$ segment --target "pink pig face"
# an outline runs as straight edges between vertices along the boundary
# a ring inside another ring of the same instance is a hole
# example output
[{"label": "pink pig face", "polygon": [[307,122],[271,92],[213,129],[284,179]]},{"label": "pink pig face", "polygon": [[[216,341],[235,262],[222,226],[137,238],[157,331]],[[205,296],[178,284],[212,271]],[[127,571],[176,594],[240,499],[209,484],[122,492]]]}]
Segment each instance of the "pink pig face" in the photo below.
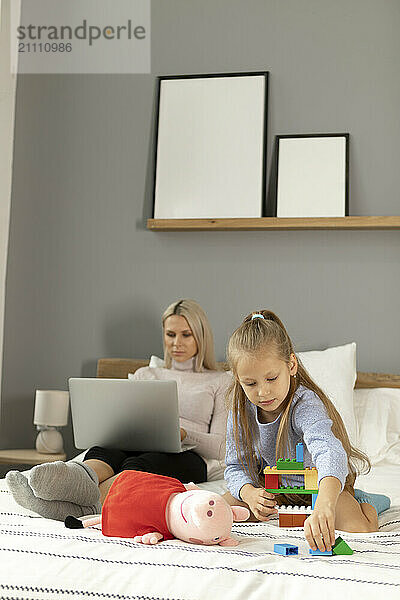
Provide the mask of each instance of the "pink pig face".
[{"label": "pink pig face", "polygon": [[171,519],[171,532],[177,537],[185,541],[198,544],[210,545],[219,544],[227,540],[230,536],[233,520],[233,513],[231,508],[227,503],[220,495],[210,492],[202,490],[192,490],[177,495],[174,504],[174,513]]}]

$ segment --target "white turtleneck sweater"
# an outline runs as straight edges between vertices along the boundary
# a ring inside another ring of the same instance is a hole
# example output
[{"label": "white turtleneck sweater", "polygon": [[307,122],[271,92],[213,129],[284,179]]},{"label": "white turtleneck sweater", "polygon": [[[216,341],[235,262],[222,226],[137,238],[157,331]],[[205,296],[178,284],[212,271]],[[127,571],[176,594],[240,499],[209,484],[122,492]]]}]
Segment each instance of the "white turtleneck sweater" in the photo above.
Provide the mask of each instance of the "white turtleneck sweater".
[{"label": "white turtleneck sweater", "polygon": [[208,479],[223,478],[224,461],[226,445],[226,420],[225,397],[227,389],[231,381],[231,374],[225,371],[213,371],[205,369],[200,372],[194,372],[194,358],[180,363],[174,360],[170,369],[165,368],[162,361],[153,356],[150,365],[156,364],[157,366],[142,367],[129,377],[136,380],[175,380],[177,384],[180,420],[180,426],[188,432],[184,443],[196,445],[195,451],[206,461]]}]

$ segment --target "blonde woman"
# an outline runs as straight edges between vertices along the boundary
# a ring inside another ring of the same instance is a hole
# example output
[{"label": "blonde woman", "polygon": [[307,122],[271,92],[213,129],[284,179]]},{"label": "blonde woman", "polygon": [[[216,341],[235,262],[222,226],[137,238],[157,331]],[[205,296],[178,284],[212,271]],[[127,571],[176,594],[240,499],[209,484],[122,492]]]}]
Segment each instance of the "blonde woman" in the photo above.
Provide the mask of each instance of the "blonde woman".
[{"label": "blonde woman", "polygon": [[[298,442],[304,443],[304,463],[306,467],[317,467],[319,492],[313,513],[305,522],[304,530],[306,539],[313,550],[330,551],[335,542],[335,529],[356,532],[370,532],[378,530],[378,514],[389,507],[390,501],[386,496],[361,492],[353,487],[358,472],[357,465],[369,469],[369,459],[351,445],[342,420],[332,403],[310,377],[295,355],[292,343],[283,324],[272,311],[262,310],[247,316],[242,324],[231,336],[228,347],[228,359],[234,378],[229,397],[229,406],[225,478],[230,492],[224,497],[233,505],[240,499],[252,510],[254,520],[267,521],[276,511],[276,498],[263,488],[262,471],[264,465],[274,466],[279,457],[296,458],[295,447]],[[284,484],[291,487],[305,485],[301,475],[286,475]],[[281,495],[279,504],[295,504],[299,502],[299,495]],[[300,503],[310,504],[310,496],[303,496]]]},{"label": "blonde woman", "polygon": [[149,366],[138,369],[132,377],[136,380],[173,380],[177,381],[181,432],[181,438],[186,443],[195,445],[195,449],[179,453],[145,452],[125,452],[97,447],[89,449],[82,462],[72,461],[67,463],[59,462],[33,467],[28,478],[16,471],[8,472],[6,479],[14,498],[19,504],[48,518],[64,520],[67,515],[81,516],[100,512],[101,504],[116,475],[124,470],[144,471],[177,478],[183,482],[202,482],[212,475],[216,478],[222,477],[224,465],[226,422],[225,395],[231,381],[230,375],[224,371],[218,370],[215,362],[213,336],[207,316],[199,304],[195,300],[183,299],[169,305],[162,315],[164,362],[153,356]]}]

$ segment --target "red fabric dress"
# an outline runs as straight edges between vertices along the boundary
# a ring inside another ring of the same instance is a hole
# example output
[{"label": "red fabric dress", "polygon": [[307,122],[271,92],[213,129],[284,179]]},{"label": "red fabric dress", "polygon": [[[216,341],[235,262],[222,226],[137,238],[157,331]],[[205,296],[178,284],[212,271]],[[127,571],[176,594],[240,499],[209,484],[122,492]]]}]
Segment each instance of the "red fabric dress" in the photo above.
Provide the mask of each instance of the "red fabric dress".
[{"label": "red fabric dress", "polygon": [[166,506],[171,494],[185,492],[186,488],[179,480],[165,476],[131,470],[122,472],[113,483],[106,497],[102,510],[102,531],[104,535],[118,537],[133,537],[147,533],[158,532],[163,535],[164,540],[174,539],[173,535],[168,531],[165,515]]}]

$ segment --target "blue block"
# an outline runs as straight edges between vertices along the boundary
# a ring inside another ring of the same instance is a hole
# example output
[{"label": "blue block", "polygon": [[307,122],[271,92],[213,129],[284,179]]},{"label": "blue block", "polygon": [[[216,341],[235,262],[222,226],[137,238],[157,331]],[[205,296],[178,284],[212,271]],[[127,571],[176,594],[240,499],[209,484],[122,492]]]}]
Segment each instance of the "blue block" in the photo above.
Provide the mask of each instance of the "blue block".
[{"label": "blue block", "polygon": [[298,553],[298,546],[293,545],[289,544],[274,544],[274,552],[285,556],[290,555],[297,555]]},{"label": "blue block", "polygon": [[312,509],[314,509],[315,505],[318,495],[319,494],[312,494]]},{"label": "blue block", "polygon": [[321,552],[319,549],[315,550],[309,549],[309,554],[316,556],[330,556],[333,554],[332,551],[333,550]]},{"label": "blue block", "polygon": [[296,461],[299,462],[303,462],[304,458],[304,448],[302,443],[298,443],[296,446]]}]

